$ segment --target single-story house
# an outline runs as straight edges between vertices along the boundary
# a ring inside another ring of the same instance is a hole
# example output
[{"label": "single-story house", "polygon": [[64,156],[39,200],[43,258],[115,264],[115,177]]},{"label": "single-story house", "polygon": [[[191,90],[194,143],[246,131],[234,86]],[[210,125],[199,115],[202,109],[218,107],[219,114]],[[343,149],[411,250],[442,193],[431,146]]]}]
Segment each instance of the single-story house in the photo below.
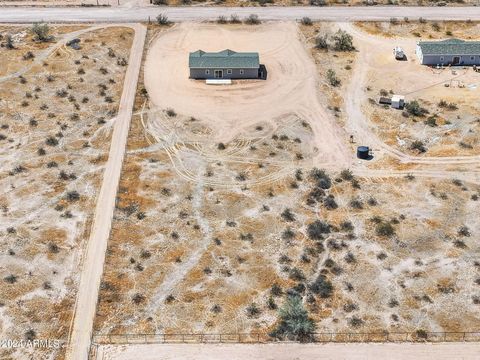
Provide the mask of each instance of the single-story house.
[{"label": "single-story house", "polygon": [[195,79],[255,79],[263,76],[260,72],[259,54],[256,52],[237,52],[228,49],[218,52],[205,52],[201,50],[189,53],[189,60],[190,78]]},{"label": "single-story house", "polygon": [[451,65],[455,66],[474,65],[480,65],[480,41],[468,41],[457,39],[448,39],[440,41],[421,41],[417,43],[416,52],[417,56],[422,64],[435,66],[437,65],[446,66]]}]

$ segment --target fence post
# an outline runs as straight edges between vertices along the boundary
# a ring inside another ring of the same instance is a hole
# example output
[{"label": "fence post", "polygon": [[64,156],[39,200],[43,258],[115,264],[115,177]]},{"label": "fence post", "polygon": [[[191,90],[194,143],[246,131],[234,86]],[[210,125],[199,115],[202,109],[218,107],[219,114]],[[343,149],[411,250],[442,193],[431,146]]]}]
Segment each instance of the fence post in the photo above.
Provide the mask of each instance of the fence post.
[{"label": "fence post", "polygon": [[219,342],[222,343],[222,336],[220,332],[219,337]]},{"label": "fence post", "polygon": [[464,331],[463,333],[463,341],[465,341],[465,337],[466,333]]},{"label": "fence post", "polygon": [[163,343],[167,342],[166,341],[166,335],[167,334],[163,333]]},{"label": "fence post", "polygon": [[257,343],[261,342],[260,341],[260,335],[261,334],[257,333]]},{"label": "fence post", "polygon": [[125,334],[126,343],[128,344],[129,342],[128,338],[128,334]]}]

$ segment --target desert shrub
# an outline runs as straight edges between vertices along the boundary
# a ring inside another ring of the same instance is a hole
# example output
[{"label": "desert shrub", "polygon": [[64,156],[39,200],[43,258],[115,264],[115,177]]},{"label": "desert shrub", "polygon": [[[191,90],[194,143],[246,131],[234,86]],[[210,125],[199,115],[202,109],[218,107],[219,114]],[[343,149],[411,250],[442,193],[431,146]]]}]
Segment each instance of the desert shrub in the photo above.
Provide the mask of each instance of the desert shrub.
[{"label": "desert shrub", "polygon": [[331,226],[327,223],[320,220],[317,220],[307,226],[307,233],[309,238],[313,240],[319,240],[323,239],[323,234],[329,234],[331,230]]},{"label": "desert shrub", "polygon": [[428,334],[425,330],[421,329],[417,330],[416,330],[415,334],[418,339],[422,339],[423,340],[428,338]]},{"label": "desert shrub", "polygon": [[421,153],[423,153],[427,151],[427,149],[424,143],[420,140],[416,140],[411,143],[409,148],[412,150],[415,150]]},{"label": "desert shrub", "polygon": [[315,47],[318,49],[328,49],[328,36],[327,34],[324,34],[317,36],[315,40]]},{"label": "desert shrub", "polygon": [[417,116],[423,116],[427,114],[428,112],[428,110],[420,106],[419,102],[415,100],[414,101],[408,102],[405,106],[406,110],[410,115]]},{"label": "desert shrub", "polygon": [[343,231],[353,231],[354,229],[354,227],[351,221],[346,220],[342,222],[341,222],[340,226]]},{"label": "desert shrub", "polygon": [[15,48],[12,37],[11,35],[7,35],[6,38],[6,40],[5,47],[10,50]]},{"label": "desert shrub", "polygon": [[310,0],[310,2],[309,2],[311,6],[326,6],[327,4],[326,0]]},{"label": "desert shrub", "polygon": [[172,23],[169,20],[167,15],[162,13],[163,14],[159,14],[156,18],[157,24],[159,25],[166,26],[164,25],[169,25]]},{"label": "desert shrub", "polygon": [[166,110],[166,114],[170,117],[175,117],[177,116],[176,112],[172,109],[170,109],[170,108]]},{"label": "desert shrub", "polygon": [[308,311],[304,308],[301,297],[293,295],[288,297],[285,303],[279,311],[280,322],[274,330],[269,335],[275,338],[292,340],[304,342],[312,341],[313,339],[312,333],[315,331],[315,323],[308,315]]},{"label": "desert shrub", "polygon": [[292,280],[297,281],[301,281],[305,280],[305,276],[302,270],[295,267],[291,269],[289,273],[289,278]]},{"label": "desert shrub", "polygon": [[220,313],[222,310],[221,306],[217,304],[215,304],[211,309],[212,312],[216,314]]},{"label": "desert shrub", "polygon": [[323,200],[323,205],[324,205],[326,209],[331,210],[337,209],[338,207],[338,205],[335,200],[334,196],[330,194]]},{"label": "desert shrub", "polygon": [[151,2],[155,5],[168,5],[168,1],[166,0],[154,0]]},{"label": "desert shrub", "polygon": [[349,169],[345,169],[340,172],[340,176],[343,180],[348,181],[354,180],[353,179],[353,174]]},{"label": "desert shrub", "polygon": [[222,15],[217,18],[217,23],[222,24],[226,24],[228,21],[226,17]]},{"label": "desert shrub", "polygon": [[425,124],[431,127],[436,127],[437,125],[436,120],[436,116],[432,115],[433,116],[429,116],[425,121]]},{"label": "desert shrub", "polygon": [[288,222],[291,222],[296,220],[295,216],[292,212],[291,209],[287,208],[281,213],[281,215],[282,219]]},{"label": "desert shrub", "polygon": [[320,274],[315,281],[310,284],[309,287],[310,291],[318,295],[322,298],[330,298],[333,293],[334,288],[332,283],[327,279],[325,275],[321,274]]},{"label": "desert shrub", "polygon": [[315,168],[311,170],[310,175],[311,178],[316,181],[317,185],[322,189],[329,189],[331,186],[331,180],[325,170]]},{"label": "desert shrub", "polygon": [[46,140],[46,144],[50,146],[54,146],[58,145],[58,139],[53,136],[49,136]]},{"label": "desert shrub", "polygon": [[226,148],[225,144],[221,142],[219,144],[218,142],[217,148],[220,150],[225,150]]},{"label": "desert shrub", "polygon": [[4,281],[8,283],[9,284],[13,284],[17,282],[17,276],[16,276],[12,274],[4,278]]},{"label": "desert shrub", "polygon": [[346,254],[344,258],[345,262],[349,263],[350,264],[355,263],[356,261],[356,259],[354,255],[352,255],[354,254],[350,252]]},{"label": "desert shrub", "polygon": [[230,17],[230,23],[233,24],[237,24],[241,23],[240,19],[239,19],[238,15],[234,14],[233,13]]},{"label": "desert shrub", "polygon": [[336,72],[332,69],[328,69],[326,75],[328,82],[331,86],[336,87],[340,85],[341,83],[340,79],[336,76]]},{"label": "desert shrub", "polygon": [[353,37],[345,31],[341,30],[338,30],[332,37],[334,50],[339,51],[352,51],[356,49],[353,45]]},{"label": "desert shrub", "polygon": [[36,338],[36,334],[35,330],[31,329],[30,329],[26,331],[24,336],[26,341],[32,341]]},{"label": "desert shrub", "polygon": [[259,315],[261,311],[255,303],[251,303],[246,309],[247,316],[250,317],[255,317]]},{"label": "desert shrub", "polygon": [[390,223],[381,221],[383,222],[381,222],[377,224],[375,230],[377,235],[380,236],[387,237],[391,236],[395,234],[395,230],[393,226]]},{"label": "desert shrub", "polygon": [[283,240],[291,240],[295,238],[295,232],[290,228],[288,228],[283,231],[281,236]]},{"label": "desert shrub", "polygon": [[80,198],[80,194],[76,191],[75,190],[67,192],[66,199],[71,202],[76,201],[78,201]]},{"label": "desert shrub", "polygon": [[300,22],[304,25],[309,26],[313,25],[313,23],[311,19],[312,18],[307,17],[303,17]]},{"label": "desert shrub", "polygon": [[136,293],[132,298],[133,303],[135,304],[139,304],[145,301],[145,296],[139,293]]},{"label": "desert shrub", "polygon": [[246,18],[245,23],[249,25],[257,25],[261,23],[260,18],[259,20],[258,15],[255,14],[251,14]]},{"label": "desert shrub", "polygon": [[361,210],[359,209],[363,209],[363,203],[358,199],[352,199],[350,202],[350,206],[354,209]]},{"label": "desert shrub", "polygon": [[356,316],[352,316],[348,321],[349,325],[354,328],[357,328],[363,325],[364,323],[364,321],[360,318]]},{"label": "desert shrub", "polygon": [[275,302],[273,297],[271,296],[270,296],[267,301],[267,306],[270,310],[274,310],[277,309],[277,304]]},{"label": "desert shrub", "polygon": [[461,226],[458,231],[458,234],[459,236],[470,237],[471,235],[469,228],[466,226]]},{"label": "desert shrub", "polygon": [[33,33],[35,40],[42,42],[46,42],[52,40],[53,36],[49,35],[50,29],[47,23],[34,23],[32,27],[31,28],[31,32]]}]

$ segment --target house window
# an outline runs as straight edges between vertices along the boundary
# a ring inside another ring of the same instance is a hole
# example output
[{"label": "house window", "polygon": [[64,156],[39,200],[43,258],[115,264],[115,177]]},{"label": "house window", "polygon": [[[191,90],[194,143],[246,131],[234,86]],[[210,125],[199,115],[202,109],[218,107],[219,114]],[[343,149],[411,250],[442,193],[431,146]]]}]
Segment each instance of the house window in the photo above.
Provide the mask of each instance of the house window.
[{"label": "house window", "polygon": [[210,74],[210,70],[208,69],[206,69],[205,72],[206,75],[209,75]]},{"label": "house window", "polygon": [[471,56],[470,59],[472,61],[476,60],[475,59],[475,56]]},{"label": "house window", "polygon": [[239,73],[241,74],[239,75],[243,75],[244,73],[244,69],[240,69]]},{"label": "house window", "polygon": [[444,61],[444,57],[442,56],[440,57],[440,61],[444,62],[442,61]]},{"label": "house window", "polygon": [[227,74],[232,74],[232,69],[227,69]]}]

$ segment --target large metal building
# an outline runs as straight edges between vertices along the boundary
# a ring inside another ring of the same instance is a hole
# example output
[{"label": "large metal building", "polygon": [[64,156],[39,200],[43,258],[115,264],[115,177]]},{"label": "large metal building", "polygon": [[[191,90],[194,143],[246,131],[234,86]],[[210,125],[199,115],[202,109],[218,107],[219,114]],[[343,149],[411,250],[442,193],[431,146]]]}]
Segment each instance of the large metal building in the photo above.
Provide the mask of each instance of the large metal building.
[{"label": "large metal building", "polygon": [[190,78],[195,79],[253,79],[263,77],[260,73],[259,54],[255,52],[237,52],[227,49],[219,52],[205,52],[200,50],[190,53],[189,60]]},{"label": "large metal building", "polygon": [[480,41],[466,41],[458,39],[448,39],[441,41],[421,41],[417,43],[416,52],[417,56],[422,64],[427,65],[438,66],[436,65],[445,66],[451,65],[453,66],[480,65]]}]

